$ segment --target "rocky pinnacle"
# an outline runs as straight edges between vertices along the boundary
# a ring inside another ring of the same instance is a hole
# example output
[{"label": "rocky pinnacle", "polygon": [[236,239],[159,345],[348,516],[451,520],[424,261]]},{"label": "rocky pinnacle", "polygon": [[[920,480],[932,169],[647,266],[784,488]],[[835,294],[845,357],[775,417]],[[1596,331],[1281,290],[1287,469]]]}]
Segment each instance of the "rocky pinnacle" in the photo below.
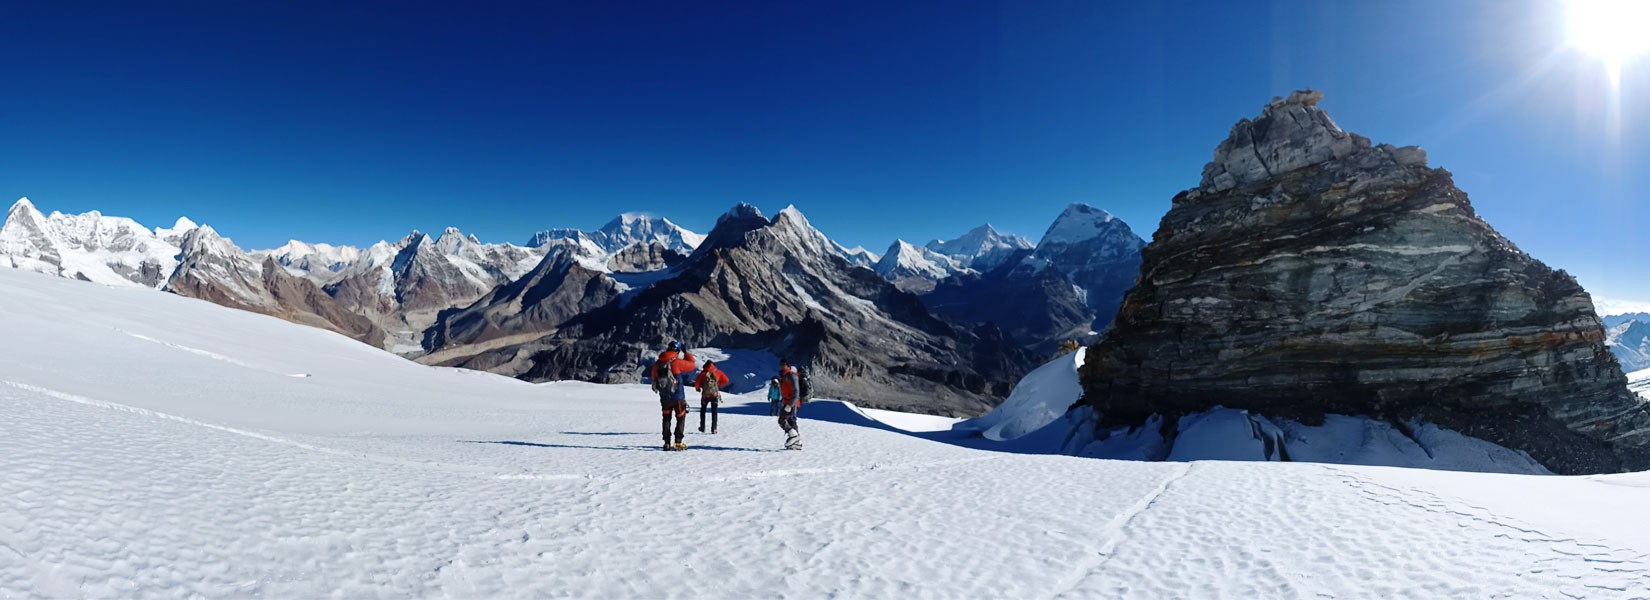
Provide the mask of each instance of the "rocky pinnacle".
[{"label": "rocky pinnacle", "polygon": [[1403,423],[1417,417],[1529,454],[1557,473],[1590,473],[1650,468],[1650,414],[1644,401],[1629,392],[1588,294],[1569,276],[1526,255],[1482,220],[1445,169],[1428,167],[1421,150],[1380,145],[1340,129],[1317,104],[1322,93],[1306,91],[1270,102],[1256,119],[1239,121],[1205,168],[1199,187],[1179,193],[1143,255],[1140,277],[1105,340],[1091,347],[1082,374],[1087,402],[1101,415],[1101,426],[1138,424],[1154,413],[1172,417],[1221,406],[1313,422],[1327,413],[1372,415]]}]

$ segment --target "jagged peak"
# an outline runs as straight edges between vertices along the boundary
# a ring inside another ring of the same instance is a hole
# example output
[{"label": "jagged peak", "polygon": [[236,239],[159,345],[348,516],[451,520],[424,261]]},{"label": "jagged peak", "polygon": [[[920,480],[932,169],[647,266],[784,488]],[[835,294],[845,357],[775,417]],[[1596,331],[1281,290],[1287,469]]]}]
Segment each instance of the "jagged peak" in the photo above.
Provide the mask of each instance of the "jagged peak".
[{"label": "jagged peak", "polygon": [[204,255],[219,256],[231,256],[244,254],[230,239],[222,236],[212,227],[208,225],[200,225],[186,232],[180,244],[180,249],[183,255],[188,256]]},{"label": "jagged peak", "polygon": [[200,225],[192,230],[190,237],[192,239],[203,239],[222,238],[211,225]]},{"label": "jagged peak", "polygon": [[931,250],[954,256],[971,255],[970,260],[983,252],[999,251],[1003,247],[1018,248],[1022,249],[1031,248],[1032,244],[1022,236],[1000,232],[992,225],[988,223],[970,229],[959,237],[949,240],[932,240],[925,246]]},{"label": "jagged peak", "polygon": [[467,246],[479,246],[480,242],[475,236],[466,234],[456,227],[446,227],[434,244],[441,252],[449,254],[457,253]]},{"label": "jagged peak", "polygon": [[800,225],[809,225],[807,218],[793,203],[784,208],[774,217],[775,223],[782,217],[787,217]]},{"label": "jagged peak", "polygon": [[408,235],[401,239],[398,245],[405,247],[423,244],[429,240],[429,236],[414,228]]},{"label": "jagged peak", "polygon": [[197,229],[199,225],[186,217],[179,217],[171,228],[155,228],[154,232],[158,237],[165,238],[173,238],[181,236],[192,230]]},{"label": "jagged peak", "polygon": [[778,227],[788,227],[805,236],[824,238],[823,234],[819,232],[796,206],[792,204],[783,209],[772,218],[771,224]]},{"label": "jagged peak", "polygon": [[900,273],[918,272],[935,279],[943,278],[952,274],[971,271],[967,267],[951,257],[926,247],[913,244],[897,238],[872,269],[885,277]]},{"label": "jagged peak", "polygon": [[756,206],[747,203],[741,202],[719,217],[718,222],[732,218],[733,219],[761,218],[765,220],[767,219]]},{"label": "jagged peak", "polygon": [[1057,220],[1063,219],[1076,218],[1097,219],[1103,222],[1111,222],[1117,218],[1107,211],[1084,203],[1072,203],[1065,208]]},{"label": "jagged peak", "polygon": [[26,197],[22,197],[11,206],[7,214],[7,220],[9,221],[16,217],[20,217],[26,215],[35,220],[43,220],[46,218],[33,203]]},{"label": "jagged peak", "polygon": [[771,222],[775,230],[788,232],[800,245],[799,249],[826,254],[834,253],[836,245],[829,237],[812,225],[805,215],[795,205],[791,205],[777,213]]},{"label": "jagged peak", "polygon": [[1257,118],[1241,120],[1233,126],[1228,137],[1217,146],[1213,160],[1204,167],[1200,189],[1217,192],[1265,181],[1275,176],[1309,166],[1348,156],[1371,146],[1368,139],[1342,130],[1317,104],[1323,97],[1322,92],[1308,89],[1295,92],[1286,98],[1275,98],[1266,105]]},{"label": "jagged peak", "polygon": [[748,203],[739,203],[718,218],[716,224],[699,245],[694,255],[719,248],[733,247],[742,244],[747,233],[769,227],[771,224],[758,208]]},{"label": "jagged peak", "polygon": [[650,213],[639,211],[628,211],[620,214],[608,224],[611,226],[617,224],[627,225],[639,222],[656,220],[669,223],[668,219]]},{"label": "jagged peak", "polygon": [[1083,203],[1072,203],[1066,207],[1050,226],[1036,247],[1042,251],[1058,245],[1077,243],[1100,237],[1107,237],[1137,248],[1144,245],[1144,240],[1140,239],[1125,222],[1105,210]]},{"label": "jagged peak", "polygon": [[296,256],[306,255],[315,252],[317,248],[313,245],[299,240],[291,239],[284,244],[270,251],[273,254]]}]

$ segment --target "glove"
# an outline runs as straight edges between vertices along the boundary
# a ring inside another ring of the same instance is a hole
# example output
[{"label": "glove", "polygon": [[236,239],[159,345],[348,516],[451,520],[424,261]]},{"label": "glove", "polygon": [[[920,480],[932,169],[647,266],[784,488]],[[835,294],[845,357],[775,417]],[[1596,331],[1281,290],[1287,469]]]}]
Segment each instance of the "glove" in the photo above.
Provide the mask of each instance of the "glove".
[{"label": "glove", "polygon": [[785,404],[782,409],[784,413],[788,413],[792,412],[793,408],[790,404]]}]

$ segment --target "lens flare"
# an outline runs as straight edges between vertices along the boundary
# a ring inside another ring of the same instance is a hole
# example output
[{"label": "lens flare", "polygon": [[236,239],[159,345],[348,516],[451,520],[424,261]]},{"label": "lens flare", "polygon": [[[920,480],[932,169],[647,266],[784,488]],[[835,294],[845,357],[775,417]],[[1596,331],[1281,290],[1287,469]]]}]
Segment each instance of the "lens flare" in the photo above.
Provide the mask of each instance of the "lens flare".
[{"label": "lens flare", "polygon": [[1569,42],[1579,50],[1617,68],[1650,51],[1650,0],[1570,0],[1568,7]]}]

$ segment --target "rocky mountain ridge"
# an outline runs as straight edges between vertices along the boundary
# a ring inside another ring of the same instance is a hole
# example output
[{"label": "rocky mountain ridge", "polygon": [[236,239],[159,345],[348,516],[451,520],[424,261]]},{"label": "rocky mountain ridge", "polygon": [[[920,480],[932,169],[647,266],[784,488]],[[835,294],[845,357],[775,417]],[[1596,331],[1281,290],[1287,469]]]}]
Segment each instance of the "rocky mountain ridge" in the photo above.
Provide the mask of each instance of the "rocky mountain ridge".
[{"label": "rocky mountain ridge", "polygon": [[[496,323],[512,317],[544,323],[531,342],[461,356],[444,346],[432,347],[442,364],[500,372],[531,380],[578,379],[608,382],[637,381],[657,350],[669,339],[685,339],[692,345],[758,349],[811,366],[820,395],[853,399],[870,406],[952,414],[974,414],[989,408],[1030,365],[1032,358],[991,330],[959,330],[929,314],[917,298],[842,257],[833,243],[792,206],[769,219],[751,205],[740,205],[723,216],[695,252],[663,277],[613,297],[613,276],[565,259],[545,265],[536,296],[592,297],[587,290],[598,289],[607,302],[595,310],[543,319],[525,317],[541,304],[528,301],[527,289],[493,299],[503,310],[483,309]],[[468,310],[443,321],[451,331],[489,318]]]},{"label": "rocky mountain ridge", "polygon": [[[557,378],[622,381],[637,375],[621,372],[666,338],[631,319],[650,321],[693,315],[666,327],[679,336],[794,357],[821,370],[820,389],[870,405],[961,415],[985,411],[1030,363],[1032,357],[993,326],[954,326],[932,316],[916,297],[899,291],[866,267],[877,254],[841,246],[819,231],[793,206],[768,219],[748,205],[737,208],[707,237],[679,229],[663,218],[622,216],[603,231],[545,237],[536,248],[486,243],[451,227],[436,237],[419,232],[363,248],[291,241],[273,250],[246,252],[213,230],[182,219],[176,227],[150,231],[128,220],[96,214],[43,216],[25,200],[14,207],[0,240],[7,266],[33,267],[54,275],[141,285],[331,330],[434,364],[457,364],[538,380]],[[87,219],[121,235],[64,235],[66,231],[99,230],[73,224]],[[130,280],[108,266],[144,263]],[[888,339],[912,341],[895,353],[885,348]],[[543,357],[545,345],[565,347]],[[134,259],[106,249],[138,252]]]}]

